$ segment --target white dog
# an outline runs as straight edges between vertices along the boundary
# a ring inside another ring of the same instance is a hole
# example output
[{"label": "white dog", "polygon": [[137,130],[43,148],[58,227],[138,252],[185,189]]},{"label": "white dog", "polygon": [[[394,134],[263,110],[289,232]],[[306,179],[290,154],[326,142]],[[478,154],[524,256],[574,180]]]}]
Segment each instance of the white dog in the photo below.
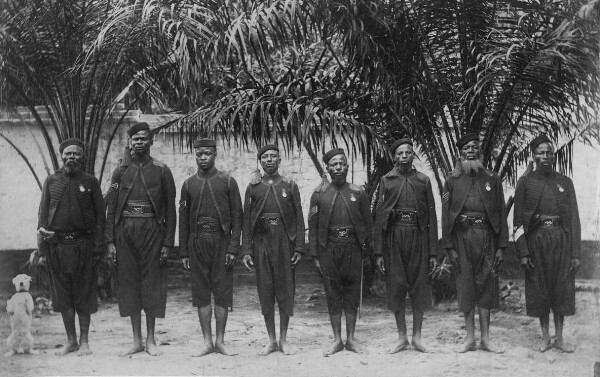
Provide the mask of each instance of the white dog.
[{"label": "white dog", "polygon": [[12,281],[15,286],[17,292],[7,301],[7,311],[10,317],[12,331],[6,342],[10,350],[4,355],[7,357],[14,355],[16,353],[23,353],[38,354],[39,352],[34,350],[34,340],[31,332],[32,316],[34,305],[33,299],[29,291],[31,277],[25,274],[19,274]]}]

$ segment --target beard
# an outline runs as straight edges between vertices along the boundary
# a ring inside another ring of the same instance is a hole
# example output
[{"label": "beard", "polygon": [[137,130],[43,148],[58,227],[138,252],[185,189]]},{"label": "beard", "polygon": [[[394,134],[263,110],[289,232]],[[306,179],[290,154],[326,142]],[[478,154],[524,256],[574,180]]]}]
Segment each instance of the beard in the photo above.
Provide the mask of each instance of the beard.
[{"label": "beard", "polygon": [[64,159],[63,160],[64,168],[66,172],[70,174],[78,172],[81,168],[82,162],[81,160],[72,161]]},{"label": "beard", "polygon": [[462,171],[463,172],[469,175],[474,175],[478,173],[483,170],[483,165],[481,161],[481,160],[476,159],[478,160],[461,160],[460,163],[460,167]]}]

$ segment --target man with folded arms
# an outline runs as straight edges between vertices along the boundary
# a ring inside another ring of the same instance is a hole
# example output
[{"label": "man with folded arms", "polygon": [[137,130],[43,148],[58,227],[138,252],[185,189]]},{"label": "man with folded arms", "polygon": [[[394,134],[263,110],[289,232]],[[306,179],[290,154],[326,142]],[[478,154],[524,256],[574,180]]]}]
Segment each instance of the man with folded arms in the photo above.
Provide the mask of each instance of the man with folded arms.
[{"label": "man with folded arms", "polygon": [[[45,180],[39,210],[38,237],[39,241],[40,264],[48,263],[51,279],[51,292],[54,311],[61,313],[68,340],[67,345],[56,351],[56,355],[61,356],[76,351],[78,355],[87,355],[92,353],[89,347],[88,337],[91,315],[97,312],[97,275],[95,265],[104,255],[104,203],[99,183],[95,177],[83,171],[83,142],[78,139],[66,139],[59,147],[64,166]],[[79,316],[80,339],[78,344],[75,323],[75,313]]]},{"label": "man with folded arms", "polygon": [[405,306],[406,294],[410,296],[413,313],[413,326],[412,345],[416,351],[427,352],[421,341],[421,332],[424,310],[431,306],[431,289],[428,279],[428,271],[437,265],[437,219],[431,183],[427,176],[415,170],[412,166],[414,155],[412,139],[405,138],[397,141],[392,145],[395,167],[383,177],[380,182],[374,232],[375,253],[377,257],[377,266],[386,279],[388,306],[394,312],[399,336],[399,343],[390,353],[396,353],[409,348],[405,317]]},{"label": "man with folded arms", "polygon": [[[271,144],[263,147],[258,151],[257,156],[264,172],[262,178],[258,175],[250,182],[245,193],[243,224],[242,247],[243,263],[249,271],[255,267],[259,299],[269,338],[269,343],[262,354],[266,355],[279,350],[285,354],[290,354],[287,344],[287,332],[290,318],[293,314],[295,285],[294,278],[294,268],[300,260],[304,251],[304,221],[298,187],[294,181],[280,176],[278,171],[281,160],[278,147]],[[275,302],[277,302],[280,318],[280,339],[277,343],[275,330],[274,309]]]},{"label": "man with folded arms", "polygon": [[[184,268],[191,269],[192,291],[192,304],[198,308],[198,314],[204,341],[204,346],[198,356],[217,352],[224,355],[233,355],[224,346],[224,336],[229,309],[232,305],[233,289],[233,267],[239,250],[242,218],[242,205],[237,181],[229,175],[216,169],[215,164],[217,153],[215,139],[201,139],[193,143],[198,168],[198,172],[184,182],[181,191],[179,213],[179,236],[180,254]],[[211,293],[214,298],[215,305],[214,309],[216,322],[216,341],[213,345],[211,323],[212,314]]]},{"label": "man with folded arms", "polygon": [[499,307],[498,269],[503,261],[503,252],[508,242],[508,234],[505,204],[501,179],[496,173],[484,168],[481,161],[480,145],[477,134],[471,133],[463,136],[456,144],[461,155],[455,169],[448,177],[445,183],[442,199],[442,226],[444,247],[450,259],[457,267],[458,275],[456,280],[459,310],[464,313],[467,337],[463,346],[458,352],[476,351],[475,328],[475,307],[478,307],[481,336],[480,349],[501,354],[504,351],[492,345],[489,338],[490,310]]},{"label": "man with folded arms", "polygon": [[[355,339],[355,329],[360,298],[363,256],[371,250],[371,240],[372,222],[368,197],[362,188],[346,181],[348,170],[347,158],[342,148],[337,148],[324,153],[323,160],[332,182],[318,187],[311,196],[309,218],[309,235],[310,253],[321,276],[325,290],[330,319],[334,335],[333,346],[324,352],[324,356],[332,355],[344,349],[354,352],[362,352]],[[342,311],[345,315],[347,337],[345,345],[341,338],[341,325]]]},{"label": "man with folded arms", "polygon": [[[166,165],[150,156],[150,149],[153,143],[153,135],[147,123],[142,122],[132,126],[128,131],[131,160],[125,159],[112,175],[110,192],[107,197],[107,216],[106,237],[109,255],[117,264],[119,287],[118,295],[120,316],[130,317],[133,334],[133,347],[122,354],[129,355],[144,351],[153,356],[157,356],[162,353],[157,346],[154,334],[156,318],[164,318],[165,314],[167,289],[167,271],[166,264],[169,251],[173,247],[176,222],[175,195],[176,191],[172,173]],[[146,314],[147,336],[144,348],[141,330],[141,310]]]},{"label": "man with folded arms", "polygon": [[[580,264],[581,229],[576,196],[572,180],[554,170],[555,157],[553,144],[546,135],[540,135],[531,142],[530,146],[535,162],[536,170],[529,169],[518,181],[515,196],[514,226],[516,233],[518,254],[525,273],[527,315],[539,318],[542,331],[542,342],[537,350],[544,352],[553,347],[567,353],[574,351],[563,343],[563,332],[564,316],[575,315],[575,276]],[[552,345],[549,333],[549,315],[551,309],[553,313],[555,329],[555,341]]]}]

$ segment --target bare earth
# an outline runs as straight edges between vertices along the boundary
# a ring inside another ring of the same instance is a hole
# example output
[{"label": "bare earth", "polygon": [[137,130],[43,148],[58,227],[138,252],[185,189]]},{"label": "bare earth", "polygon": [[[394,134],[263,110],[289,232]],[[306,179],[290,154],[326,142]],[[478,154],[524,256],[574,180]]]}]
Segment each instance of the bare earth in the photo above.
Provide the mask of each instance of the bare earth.
[{"label": "bare earth", "polygon": [[[543,354],[532,350],[540,340],[538,320],[524,316],[521,306],[523,302],[520,291],[514,291],[502,308],[492,314],[492,339],[507,352],[498,355],[479,351],[460,354],[454,352],[466,336],[462,319],[453,304],[442,304],[426,314],[422,340],[431,353],[423,354],[410,350],[393,355],[387,354],[397,337],[393,315],[387,310],[384,299],[374,296],[365,300],[361,317],[357,326],[357,338],[366,350],[365,354],[353,354],[346,350],[325,359],[321,354],[332,338],[322,287],[316,284],[305,284],[298,287],[296,295],[296,312],[290,323],[289,340],[295,354],[288,356],[278,353],[265,356],[257,356],[266,343],[267,336],[257,300],[256,288],[249,286],[236,287],[234,293],[234,310],[230,313],[226,338],[230,350],[239,354],[232,357],[213,354],[200,358],[191,357],[201,348],[201,335],[195,309],[189,300],[189,290],[181,285],[170,288],[166,319],[157,320],[158,341],[164,354],[155,358],[144,353],[119,358],[118,353],[130,346],[130,326],[127,318],[119,318],[116,303],[102,303],[99,312],[93,316],[90,338],[93,355],[80,357],[74,354],[58,358],[53,351],[66,341],[60,314],[35,316],[33,332],[40,355],[18,355],[8,358],[0,355],[0,376],[76,375],[185,375],[252,376],[521,376],[592,376],[595,362],[600,360],[600,309],[596,292],[577,292],[577,315],[566,320],[565,335],[566,342],[576,347],[575,353],[569,354],[552,350]],[[5,340],[11,330],[5,310],[0,316],[0,337]],[[2,355],[8,349],[2,343]],[[412,320],[409,314],[408,328]]]}]

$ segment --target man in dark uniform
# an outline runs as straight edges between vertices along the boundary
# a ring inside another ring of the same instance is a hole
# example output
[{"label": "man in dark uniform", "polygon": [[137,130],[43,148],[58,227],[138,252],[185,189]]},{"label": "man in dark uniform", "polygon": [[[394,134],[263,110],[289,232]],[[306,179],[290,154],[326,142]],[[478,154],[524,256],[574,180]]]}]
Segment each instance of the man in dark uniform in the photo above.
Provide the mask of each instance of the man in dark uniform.
[{"label": "man in dark uniform", "polygon": [[[180,253],[184,268],[191,269],[192,291],[192,304],[198,308],[198,314],[205,344],[198,357],[214,352],[226,355],[233,355],[225,349],[224,336],[228,313],[228,308],[232,306],[233,286],[233,267],[239,250],[242,219],[242,204],[237,181],[229,175],[216,169],[214,165],[217,154],[215,139],[201,139],[193,143],[199,172],[184,182],[181,190],[179,214],[179,237]],[[211,323],[212,310],[211,292],[215,300],[216,340],[213,346]]]},{"label": "man in dark uniform", "polygon": [[571,179],[554,171],[554,147],[547,135],[541,135],[533,140],[530,145],[535,161],[536,171],[527,171],[518,181],[515,196],[514,226],[516,233],[518,253],[526,276],[526,304],[528,316],[539,317],[542,333],[542,343],[538,349],[543,353],[552,347],[549,332],[549,312],[553,312],[555,328],[555,338],[554,347],[561,351],[572,352],[572,350],[564,345],[562,333],[564,316],[575,315],[575,276],[580,264],[580,254],[581,232],[579,215],[574,187]]},{"label": "man in dark uniform", "polygon": [[437,266],[437,219],[432,188],[429,178],[412,167],[414,156],[412,139],[405,138],[397,141],[392,145],[395,167],[381,179],[379,191],[374,232],[375,250],[378,268],[386,277],[386,285],[389,308],[394,312],[399,335],[399,343],[390,353],[395,353],[407,349],[409,345],[407,334],[405,316],[405,303],[406,295],[410,295],[413,313],[413,329],[412,344],[416,351],[427,352],[421,341],[421,332],[424,310],[431,306],[431,289],[428,279],[428,270]]},{"label": "man in dark uniform", "polygon": [[[128,355],[146,350],[148,354],[155,356],[162,354],[156,344],[154,334],[155,318],[164,318],[166,305],[167,277],[166,263],[169,251],[173,247],[176,222],[175,195],[176,191],[172,174],[168,167],[150,156],[150,148],[153,143],[153,136],[147,123],[137,123],[128,130],[130,148],[132,152],[131,162],[122,162],[112,175],[110,192],[107,198],[107,219],[106,236],[110,256],[117,262],[119,287],[119,310],[122,317],[130,317],[132,325],[134,346],[123,354]],[[141,309],[146,312],[147,336],[145,347],[142,342],[141,327]]]},{"label": "man in dark uniform", "polygon": [[[336,148],[324,154],[323,159],[332,182],[324,186],[319,186],[311,196],[309,218],[309,235],[310,255],[314,258],[314,262],[322,277],[334,336],[333,346],[324,352],[324,356],[332,355],[344,349],[354,352],[361,352],[354,336],[361,289],[362,265],[363,255],[372,251],[371,242],[372,221],[368,196],[361,188],[346,181],[348,170],[347,158],[342,149]],[[341,324],[342,310],[345,314],[347,338],[345,346],[341,338]]]},{"label": "man in dark uniform", "polygon": [[[64,166],[45,180],[39,211],[38,233],[40,242],[39,249],[41,265],[48,262],[51,280],[51,292],[54,311],[61,312],[68,339],[68,344],[55,353],[60,356],[76,351],[78,355],[91,354],[88,341],[88,336],[91,314],[96,313],[98,308],[97,299],[97,281],[95,265],[103,256],[105,251],[104,244],[104,203],[99,183],[95,177],[83,171],[83,142],[78,139],[67,139],[59,147]],[[75,323],[75,313],[79,316],[80,339],[78,344]]]},{"label": "man in dark uniform", "polygon": [[[250,270],[255,266],[259,298],[269,338],[269,344],[263,353],[268,354],[279,350],[285,354],[289,354],[286,338],[290,318],[293,314],[294,300],[294,268],[304,252],[304,224],[299,189],[295,182],[279,175],[278,170],[281,159],[277,145],[266,145],[258,151],[257,155],[265,174],[252,181],[246,189],[244,207],[242,244],[243,264]],[[274,316],[274,302],[277,301],[280,317],[280,341],[276,340]]]},{"label": "man in dark uniform", "polygon": [[455,169],[446,180],[442,200],[442,226],[444,247],[450,259],[458,269],[457,283],[458,303],[460,311],[465,313],[465,323],[467,331],[467,338],[460,352],[474,351],[476,347],[474,332],[475,326],[474,319],[476,306],[478,306],[481,335],[480,349],[498,353],[504,352],[490,344],[489,334],[490,310],[498,307],[499,298],[498,279],[498,269],[503,260],[503,250],[507,247],[508,237],[506,214],[502,183],[500,177],[494,172],[484,168],[480,159],[480,145],[477,134],[472,133],[464,136],[456,143],[460,153],[460,158]]}]

